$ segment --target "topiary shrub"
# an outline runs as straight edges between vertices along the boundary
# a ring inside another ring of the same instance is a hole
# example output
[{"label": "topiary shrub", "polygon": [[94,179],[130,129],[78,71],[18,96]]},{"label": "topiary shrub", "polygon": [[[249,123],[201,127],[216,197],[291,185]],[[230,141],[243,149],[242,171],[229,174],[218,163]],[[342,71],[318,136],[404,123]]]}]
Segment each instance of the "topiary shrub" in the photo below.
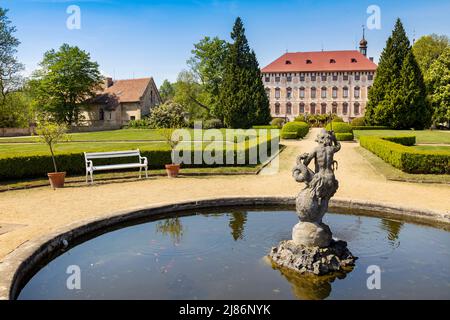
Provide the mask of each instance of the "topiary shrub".
[{"label": "topiary shrub", "polygon": [[297,132],[291,132],[287,131],[285,132],[281,132],[281,138],[284,139],[297,139],[298,137],[298,136]]},{"label": "topiary shrub", "polygon": [[127,125],[126,127],[128,128],[141,129],[146,129],[150,127],[149,120],[147,119],[142,119],[138,120],[130,120]]},{"label": "topiary shrub", "polygon": [[297,134],[296,138],[303,138],[309,131],[309,126],[307,123],[294,121],[295,122],[289,122],[284,125],[281,131],[281,135],[283,138],[283,133],[289,133],[296,132]]},{"label": "topiary shrub", "polygon": [[345,123],[336,122],[331,124],[330,123],[326,126],[326,130],[331,131],[329,130],[333,130],[336,133],[353,133],[352,125]]},{"label": "topiary shrub", "polygon": [[344,122],[344,121],[341,117],[334,115],[332,121],[333,123],[340,122]]},{"label": "topiary shrub", "polygon": [[354,139],[354,137],[353,133],[335,133],[336,137],[338,141],[353,141]]},{"label": "topiary shrub", "polygon": [[222,124],[221,120],[217,119],[208,119],[210,120],[205,120],[203,124],[203,128],[206,129],[218,129],[223,128],[223,124]]},{"label": "topiary shrub", "polygon": [[365,119],[362,117],[357,117],[359,118],[355,118],[351,121],[351,125],[354,127],[360,127],[360,126],[362,127],[366,125],[365,123]]},{"label": "topiary shrub", "polygon": [[270,125],[275,126],[276,126],[281,129],[285,121],[284,119],[280,118],[275,118],[271,121]]}]

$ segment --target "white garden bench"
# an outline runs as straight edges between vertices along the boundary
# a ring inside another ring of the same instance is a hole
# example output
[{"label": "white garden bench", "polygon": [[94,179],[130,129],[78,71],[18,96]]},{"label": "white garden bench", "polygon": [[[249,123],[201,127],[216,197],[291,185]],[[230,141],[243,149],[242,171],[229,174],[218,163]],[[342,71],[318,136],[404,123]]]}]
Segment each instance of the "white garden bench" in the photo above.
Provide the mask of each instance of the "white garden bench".
[{"label": "white garden bench", "polygon": [[[91,183],[93,183],[93,175],[94,171],[102,171],[109,170],[124,169],[139,168],[139,178],[141,178],[142,169],[145,168],[145,175],[148,179],[148,161],[147,157],[142,157],[138,148],[137,150],[123,151],[100,152],[92,153],[84,153],[86,165],[86,183],[88,183],[88,175],[90,175]],[[99,159],[120,158],[124,157],[135,157],[140,161],[136,162],[107,165],[94,165],[93,160]]]}]

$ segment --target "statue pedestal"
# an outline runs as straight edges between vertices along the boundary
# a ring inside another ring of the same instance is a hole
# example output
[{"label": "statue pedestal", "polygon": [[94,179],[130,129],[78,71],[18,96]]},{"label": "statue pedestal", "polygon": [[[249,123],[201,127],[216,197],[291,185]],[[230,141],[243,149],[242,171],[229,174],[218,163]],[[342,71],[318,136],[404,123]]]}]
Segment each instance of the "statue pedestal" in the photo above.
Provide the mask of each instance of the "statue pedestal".
[{"label": "statue pedestal", "polygon": [[302,245],[308,247],[312,247],[316,246],[321,248],[329,246],[331,242],[332,238],[332,233],[330,229],[327,225],[323,223],[305,222],[300,222],[293,227],[292,235],[292,239],[294,243],[298,245]]},{"label": "statue pedestal", "polygon": [[307,246],[295,243],[293,240],[283,241],[277,247],[273,247],[269,255],[273,262],[280,266],[288,268],[301,273],[312,273],[318,275],[323,275],[334,272],[344,271],[350,271],[354,264],[357,257],[354,257],[348,249],[345,241],[338,240],[338,241],[331,239],[331,241],[327,247],[321,248],[317,246]]}]

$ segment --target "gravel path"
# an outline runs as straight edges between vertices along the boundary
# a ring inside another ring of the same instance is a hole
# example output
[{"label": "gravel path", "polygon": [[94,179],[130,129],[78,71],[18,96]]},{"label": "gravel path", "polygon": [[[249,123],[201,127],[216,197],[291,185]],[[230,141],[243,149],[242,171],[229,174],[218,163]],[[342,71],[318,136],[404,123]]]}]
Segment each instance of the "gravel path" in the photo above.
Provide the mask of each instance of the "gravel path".
[{"label": "gravel path", "polygon": [[[112,212],[150,205],[169,203],[175,201],[202,199],[209,197],[232,196],[294,196],[303,186],[294,182],[290,171],[298,154],[311,150],[315,144],[314,139],[318,131],[314,128],[304,141],[286,141],[287,148],[280,154],[280,169],[276,175],[193,177],[182,177],[175,179],[159,177],[139,181],[68,188],[54,191],[48,187],[0,193],[0,224],[12,224],[18,226],[10,231],[0,235],[0,260],[13,250],[30,239],[38,237],[70,223],[91,217],[101,217]],[[449,214],[450,207],[450,187],[446,185],[423,184],[388,181],[374,170],[356,150],[358,143],[343,143],[343,149],[335,155],[340,167],[335,175],[341,184],[336,196],[343,199],[368,200],[388,204],[434,210]]]}]

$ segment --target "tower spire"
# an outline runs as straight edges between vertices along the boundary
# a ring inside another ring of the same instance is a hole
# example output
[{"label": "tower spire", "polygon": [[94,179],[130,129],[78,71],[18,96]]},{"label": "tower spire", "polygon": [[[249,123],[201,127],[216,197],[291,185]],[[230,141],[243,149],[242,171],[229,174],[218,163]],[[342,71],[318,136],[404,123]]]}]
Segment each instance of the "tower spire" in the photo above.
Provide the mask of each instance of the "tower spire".
[{"label": "tower spire", "polygon": [[362,39],[359,44],[360,44],[359,49],[360,49],[360,53],[364,55],[365,56],[367,56],[367,45],[368,43],[366,39],[365,38],[365,27],[366,26],[362,25],[363,33]]}]

